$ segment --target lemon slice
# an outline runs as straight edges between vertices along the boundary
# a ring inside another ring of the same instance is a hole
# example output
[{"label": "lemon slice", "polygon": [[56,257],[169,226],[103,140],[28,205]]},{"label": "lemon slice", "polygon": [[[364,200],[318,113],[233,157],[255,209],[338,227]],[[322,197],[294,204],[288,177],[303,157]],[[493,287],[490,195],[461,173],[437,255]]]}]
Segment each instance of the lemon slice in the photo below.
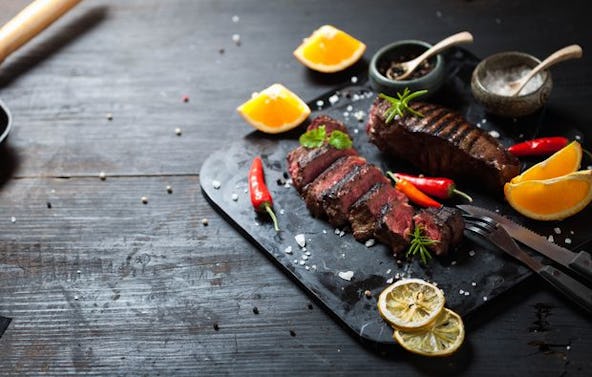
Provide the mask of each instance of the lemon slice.
[{"label": "lemon slice", "polygon": [[378,309],[381,316],[394,327],[406,330],[411,330],[418,329],[431,323],[443,309],[445,303],[445,299],[441,290],[434,285],[420,279],[405,279],[396,282],[385,289],[380,295],[378,301]]},{"label": "lemon slice", "polygon": [[513,184],[529,180],[543,180],[557,177],[574,172],[579,169],[581,163],[582,153],[581,145],[576,141],[574,141],[569,144],[543,161],[538,163],[525,171],[521,174],[513,178],[510,182]]},{"label": "lemon slice", "polygon": [[303,64],[309,68],[320,72],[329,73],[340,71],[352,65],[361,58],[365,51],[366,45],[352,36],[333,26],[329,25],[323,25],[302,42],[302,43],[292,54]]},{"label": "lemon slice", "polygon": [[309,107],[301,98],[281,84],[276,83],[256,94],[250,99],[242,104],[237,108],[237,112],[251,125],[255,128],[265,133],[276,134],[290,130],[301,124],[309,115],[311,111]]},{"label": "lemon slice", "polygon": [[559,177],[545,180],[529,180],[514,184],[508,182],[504,187],[504,194],[509,204],[517,211],[527,217],[538,220],[560,220],[573,215],[584,209],[592,200],[592,170],[583,170]]},{"label": "lemon slice", "polygon": [[411,352],[426,356],[447,356],[453,353],[460,348],[464,340],[465,332],[462,320],[458,314],[449,309],[444,308],[429,326],[415,331],[408,331],[397,329],[394,332],[393,337],[402,347]]}]

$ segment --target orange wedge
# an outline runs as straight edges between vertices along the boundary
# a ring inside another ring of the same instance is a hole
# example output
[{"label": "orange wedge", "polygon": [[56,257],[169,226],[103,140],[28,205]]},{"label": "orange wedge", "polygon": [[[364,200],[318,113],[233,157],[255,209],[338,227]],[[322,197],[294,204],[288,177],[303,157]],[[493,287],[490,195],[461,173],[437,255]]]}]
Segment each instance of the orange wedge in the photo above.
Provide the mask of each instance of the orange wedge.
[{"label": "orange wedge", "polygon": [[237,109],[238,113],[251,125],[255,128],[266,133],[275,134],[287,131],[296,127],[304,121],[309,115],[311,111],[307,104],[294,93],[282,85],[276,83],[258,93],[254,94],[252,98],[240,105]]},{"label": "orange wedge", "polygon": [[350,35],[330,25],[325,25],[317,29],[307,38],[305,38],[301,45],[293,52],[294,56],[304,65],[313,70],[326,73],[331,73],[340,71],[352,65],[361,58],[365,51],[366,45]]},{"label": "orange wedge", "polygon": [[582,153],[582,146],[576,141],[574,141],[569,144],[543,161],[533,166],[511,180],[510,183],[515,184],[529,180],[544,180],[559,177],[574,172],[579,169],[581,163]]},{"label": "orange wedge", "polygon": [[546,180],[530,180],[517,183],[506,183],[504,190],[505,197],[511,206],[517,211],[527,217],[538,220],[560,220],[573,215],[585,208],[592,200],[592,170],[582,170]]}]

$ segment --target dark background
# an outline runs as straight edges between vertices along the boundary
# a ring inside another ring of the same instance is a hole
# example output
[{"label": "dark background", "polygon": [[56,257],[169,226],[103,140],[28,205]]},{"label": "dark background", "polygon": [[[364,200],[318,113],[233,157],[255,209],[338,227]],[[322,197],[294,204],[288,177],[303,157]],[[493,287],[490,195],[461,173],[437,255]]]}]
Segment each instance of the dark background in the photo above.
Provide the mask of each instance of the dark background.
[{"label": "dark background", "polygon": [[[401,351],[384,357],[361,346],[210,207],[200,192],[198,171],[208,155],[252,131],[234,110],[254,92],[280,81],[307,101],[365,74],[369,58],[382,45],[401,39],[421,39],[432,43],[460,30],[472,31],[476,41],[468,49],[480,57],[507,50],[525,51],[541,58],[566,45],[577,42],[584,48],[584,59],[562,63],[551,69],[555,85],[550,98],[545,127],[578,127],[590,137],[592,116],[590,63],[591,33],[587,1],[246,1],[133,0],[125,1],[86,1],[0,66],[0,96],[14,115],[13,131],[0,149],[0,314],[14,319],[0,342],[0,375],[385,375],[574,376],[587,374],[591,367],[592,330],[589,317],[534,277],[466,319],[467,339],[462,349],[453,358],[425,359]],[[310,72],[292,57],[292,50],[313,30],[326,22],[341,28],[368,44],[364,60],[342,74],[326,75]],[[0,2],[0,24],[6,22],[29,2],[22,0]],[[240,47],[233,42],[232,34],[240,34]],[[108,179],[98,179],[102,170]]]}]

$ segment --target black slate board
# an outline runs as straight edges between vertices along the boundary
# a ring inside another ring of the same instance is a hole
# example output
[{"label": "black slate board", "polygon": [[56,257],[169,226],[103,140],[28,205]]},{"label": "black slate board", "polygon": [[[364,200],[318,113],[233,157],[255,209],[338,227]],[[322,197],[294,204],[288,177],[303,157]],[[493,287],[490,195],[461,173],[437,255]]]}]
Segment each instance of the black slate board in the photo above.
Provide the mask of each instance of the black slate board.
[{"label": "black slate board", "polygon": [[2,336],[8,327],[12,319],[1,316],[0,317],[0,337]]},{"label": "black slate board", "polygon": [[[304,130],[304,125],[291,132],[277,136],[255,132],[211,155],[201,168],[200,181],[204,195],[222,215],[304,289],[308,294],[362,341],[381,347],[395,345],[390,327],[380,318],[376,308],[377,295],[393,280],[402,277],[416,277],[436,282],[445,292],[448,307],[463,315],[467,315],[531,275],[530,271],[502,253],[466,237],[456,251],[449,256],[435,259],[427,269],[416,261],[397,263],[387,248],[379,244],[369,247],[356,241],[350,233],[341,234],[325,221],[312,218],[295,189],[285,182],[287,178],[285,156],[298,145],[297,138]],[[492,118],[472,98],[469,85],[470,75],[478,60],[464,49],[453,49],[447,56],[448,81],[440,91],[429,100],[455,109],[463,114],[468,121],[484,129],[497,131],[501,143],[507,146],[519,140],[531,138],[541,134],[545,110],[519,120]],[[364,130],[367,112],[376,95],[369,86],[352,85],[338,89],[310,102],[313,115],[326,114],[343,121],[354,139],[354,145],[361,155],[384,170],[393,170],[417,173],[411,166],[383,155],[368,141]],[[257,155],[262,156],[267,182],[275,201],[274,207],[279,218],[281,232],[275,233],[268,219],[255,213],[251,207],[247,190],[247,172],[252,160]],[[475,199],[473,204],[498,211],[545,235],[553,235],[558,224],[527,221],[505,204],[502,197],[496,197],[480,192],[478,187],[462,186]],[[590,209],[561,223],[562,239],[571,237],[573,245],[582,242],[586,235],[585,220],[592,218]],[[306,236],[305,250],[299,247],[294,238],[298,233]],[[339,277],[339,272],[354,271],[350,282]],[[576,129],[562,132],[573,138],[582,138]],[[366,289],[372,292],[371,299],[364,296]],[[446,205],[454,205],[462,202],[451,200]],[[222,185],[216,189],[213,184],[216,180]],[[291,255],[284,251],[291,247]],[[302,259],[309,252],[308,260]]]}]

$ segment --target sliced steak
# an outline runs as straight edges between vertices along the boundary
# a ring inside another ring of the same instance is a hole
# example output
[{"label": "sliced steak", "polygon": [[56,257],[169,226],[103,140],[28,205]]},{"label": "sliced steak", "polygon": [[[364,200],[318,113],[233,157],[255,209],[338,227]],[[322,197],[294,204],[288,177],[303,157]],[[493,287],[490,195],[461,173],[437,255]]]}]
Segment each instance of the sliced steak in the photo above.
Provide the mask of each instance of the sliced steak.
[{"label": "sliced steak", "polygon": [[388,182],[387,183],[379,182],[373,186],[369,191],[358,199],[350,209],[348,213],[348,219],[351,224],[353,235],[357,240],[364,241],[373,237],[380,224],[380,221],[383,216],[382,211],[385,206],[393,202],[407,202],[407,198],[404,194],[397,190]]},{"label": "sliced steak", "polygon": [[437,209],[431,208],[420,210],[413,218],[415,225],[420,227],[425,236],[437,242],[427,247],[437,255],[442,255],[447,253],[450,248],[458,244],[462,239],[464,227],[464,221],[459,210],[445,207]]},{"label": "sliced steak", "polygon": [[337,184],[346,180],[353,174],[363,166],[367,164],[365,159],[359,156],[346,156],[336,161],[326,170],[303,189],[303,194],[308,208],[312,215],[316,217],[326,217],[325,199],[330,192],[332,192]]},{"label": "sliced steak", "polygon": [[378,240],[390,246],[395,255],[399,253],[408,247],[411,234],[413,230],[413,224],[414,208],[409,205],[407,201],[393,201],[384,206],[379,220],[374,235]]},{"label": "sliced steak", "polygon": [[486,132],[468,123],[460,114],[438,105],[418,102],[411,103],[410,107],[424,115],[424,117],[409,115],[393,120],[390,124],[386,124],[384,114],[390,106],[389,102],[378,97],[370,109],[367,126],[367,131],[370,141],[383,151],[410,162],[427,174],[443,176],[473,184],[477,183],[484,186],[493,192],[499,193],[504,184],[520,173],[520,161],[508,152],[498,141]]},{"label": "sliced steak", "polygon": [[358,154],[353,148],[345,149],[338,149],[325,145],[321,147],[309,149],[303,146],[300,146],[289,153],[287,157],[288,165],[288,171],[293,181],[293,185],[299,193],[302,192],[303,187],[312,181],[330,166],[334,162],[338,159],[345,156]]},{"label": "sliced steak", "polygon": [[338,182],[329,190],[323,193],[323,206],[329,222],[335,226],[341,226],[349,223],[347,215],[352,204],[368,191],[373,186],[380,183],[384,184],[388,184],[388,180],[383,174],[381,170],[370,164],[367,163],[360,166],[354,166],[344,178]]}]

